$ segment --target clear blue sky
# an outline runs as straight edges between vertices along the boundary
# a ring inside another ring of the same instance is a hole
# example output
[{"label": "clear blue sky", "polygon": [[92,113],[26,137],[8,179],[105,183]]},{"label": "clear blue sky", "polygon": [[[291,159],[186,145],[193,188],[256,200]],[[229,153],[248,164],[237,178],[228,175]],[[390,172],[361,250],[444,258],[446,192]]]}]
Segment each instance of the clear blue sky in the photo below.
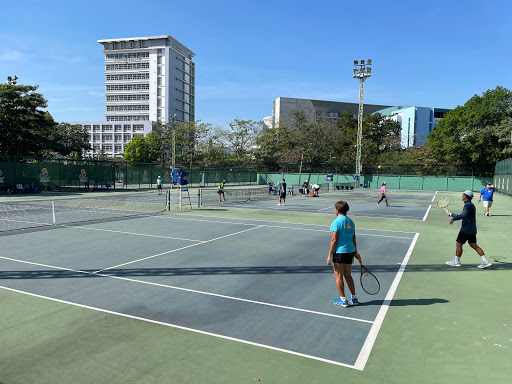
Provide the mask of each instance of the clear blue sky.
[{"label": "clear blue sky", "polygon": [[196,117],[201,121],[225,126],[234,118],[259,120],[272,114],[272,102],[277,96],[352,102],[358,102],[358,81],[352,78],[353,60],[372,58],[374,75],[365,83],[365,102],[377,104],[430,106],[452,108],[465,103],[469,97],[500,85],[512,89],[511,65],[512,61],[511,25],[512,1],[474,0],[389,1],[301,0],[239,0],[95,1],[29,1],[3,1],[0,10],[0,81],[4,82],[8,75],[18,75],[22,84],[40,85],[39,91],[49,100],[49,111],[57,121],[104,120],[104,59],[98,39],[163,35],[171,35],[196,53]]}]

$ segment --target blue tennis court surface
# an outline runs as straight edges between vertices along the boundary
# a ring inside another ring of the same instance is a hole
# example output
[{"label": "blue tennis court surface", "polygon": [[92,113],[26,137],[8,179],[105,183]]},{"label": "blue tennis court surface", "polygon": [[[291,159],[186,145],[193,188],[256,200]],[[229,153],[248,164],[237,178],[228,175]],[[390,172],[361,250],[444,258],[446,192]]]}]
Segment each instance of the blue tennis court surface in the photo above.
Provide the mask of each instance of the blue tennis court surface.
[{"label": "blue tennis court surface", "polygon": [[[78,226],[64,226],[0,237],[0,285],[6,288],[104,311],[264,347],[358,369],[363,369],[396,288],[418,235],[414,233],[372,230],[357,230],[358,248],[366,267],[375,269],[381,284],[381,291],[375,296],[366,295],[359,287],[359,267],[354,265],[353,274],[361,306],[345,308],[334,306],[332,300],[338,298],[332,268],[325,264],[331,234],[329,227],[183,215],[175,214],[146,217]],[[330,204],[319,201],[318,208]]]}]

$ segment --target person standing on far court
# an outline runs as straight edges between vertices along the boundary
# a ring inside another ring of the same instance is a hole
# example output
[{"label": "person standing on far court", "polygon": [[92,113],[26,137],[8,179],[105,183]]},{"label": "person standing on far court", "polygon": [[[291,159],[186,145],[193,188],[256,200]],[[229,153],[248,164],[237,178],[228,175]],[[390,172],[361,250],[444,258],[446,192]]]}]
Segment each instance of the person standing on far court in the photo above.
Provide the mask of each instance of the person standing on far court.
[{"label": "person standing on far court", "polygon": [[[343,201],[338,201],[334,207],[337,218],[332,223],[330,228],[332,234],[327,262],[328,265],[333,265],[336,283],[340,298],[333,301],[333,304],[345,307],[352,305],[358,305],[359,303],[356,297],[354,280],[351,275],[351,268],[355,256],[358,260],[362,260],[357,252],[357,247],[354,222],[346,215],[349,210],[349,206],[347,202]],[[352,295],[347,301],[345,296],[344,281],[344,277]]]},{"label": "person standing on far court", "polygon": [[379,206],[381,201],[384,200],[385,200],[386,204],[386,206],[389,206],[386,194],[386,188],[387,182],[384,182],[381,187],[380,191],[379,191],[378,195],[381,195],[381,198],[376,205]]},{"label": "person standing on far court", "polygon": [[217,192],[219,195],[219,202],[224,201],[225,201],[225,196],[224,189],[226,181],[224,180],[222,180],[218,187],[218,192]]},{"label": "person standing on far court", "polygon": [[162,187],[163,181],[159,175],[157,178],[157,186],[158,194],[161,195],[162,193]]},{"label": "person standing on far court", "polygon": [[487,183],[485,188],[484,188],[480,191],[480,195],[478,199],[478,202],[480,202],[483,196],[483,204],[485,211],[484,210],[484,215],[489,216],[489,208],[492,206],[493,202],[493,194],[497,189],[491,183]]},{"label": "person standing on far court", "polygon": [[446,211],[446,215],[452,217],[449,224],[453,224],[455,220],[462,220],[462,225],[456,240],[456,249],[455,258],[452,260],[445,263],[449,266],[456,267],[461,267],[460,257],[461,258],[463,251],[462,247],[467,240],[470,246],[470,247],[474,249],[482,259],[482,263],[476,267],[483,269],[489,267],[492,265],[486,257],[484,252],[477,244],[476,236],[477,232],[476,223],[476,208],[472,202],[473,192],[469,190],[462,192],[462,200],[464,204],[463,212],[460,214],[456,214]]},{"label": "person standing on far court", "polygon": [[281,206],[285,206],[286,194],[287,185],[284,178],[283,177],[282,182],[279,183],[279,203],[276,205]]}]

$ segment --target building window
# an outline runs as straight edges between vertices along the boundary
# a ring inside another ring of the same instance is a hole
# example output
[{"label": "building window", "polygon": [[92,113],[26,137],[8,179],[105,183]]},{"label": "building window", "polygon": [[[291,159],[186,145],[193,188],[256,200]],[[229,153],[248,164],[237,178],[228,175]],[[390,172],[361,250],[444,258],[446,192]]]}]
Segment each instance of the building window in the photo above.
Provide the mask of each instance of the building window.
[{"label": "building window", "polygon": [[103,125],[102,127],[103,131],[112,131],[112,125]]},{"label": "building window", "polygon": [[133,126],[133,130],[136,131],[144,131],[144,125],[140,124],[134,124]]},{"label": "building window", "polygon": [[161,86],[162,84],[162,77],[158,77],[157,81],[157,85]]},{"label": "building window", "polygon": [[118,153],[122,152],[122,145],[115,145],[115,152]]},{"label": "building window", "polygon": [[115,137],[115,141],[117,142],[121,142],[122,140],[122,135],[120,134],[116,134]]},{"label": "building window", "polygon": [[112,145],[103,145],[103,151],[106,152],[112,152]]},{"label": "building window", "polygon": [[131,135],[129,134],[124,134],[124,141],[125,143],[130,141],[131,139]]},{"label": "building window", "polygon": [[100,125],[93,125],[93,131],[96,132],[100,132]]},{"label": "building window", "polygon": [[110,134],[105,134],[104,136],[103,134],[102,141],[105,142],[111,142],[112,140],[112,135]]},{"label": "building window", "polygon": [[163,57],[162,56],[158,56],[157,59],[157,64],[161,65],[163,60],[162,59]]}]

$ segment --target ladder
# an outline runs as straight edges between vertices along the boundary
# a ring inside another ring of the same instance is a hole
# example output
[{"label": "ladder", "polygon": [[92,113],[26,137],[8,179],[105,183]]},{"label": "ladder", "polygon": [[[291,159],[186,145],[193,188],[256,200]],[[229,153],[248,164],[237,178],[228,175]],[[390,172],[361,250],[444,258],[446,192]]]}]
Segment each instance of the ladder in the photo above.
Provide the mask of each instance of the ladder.
[{"label": "ladder", "polygon": [[[188,205],[192,210],[191,198],[190,197],[189,190],[187,186],[182,186],[178,185],[174,189],[172,185],[170,189],[167,193],[167,202],[166,204],[168,212],[172,210],[172,206],[176,206],[176,209],[181,211],[183,209],[183,205]],[[184,200],[188,203],[183,204]],[[175,193],[172,191],[176,191]]]}]

